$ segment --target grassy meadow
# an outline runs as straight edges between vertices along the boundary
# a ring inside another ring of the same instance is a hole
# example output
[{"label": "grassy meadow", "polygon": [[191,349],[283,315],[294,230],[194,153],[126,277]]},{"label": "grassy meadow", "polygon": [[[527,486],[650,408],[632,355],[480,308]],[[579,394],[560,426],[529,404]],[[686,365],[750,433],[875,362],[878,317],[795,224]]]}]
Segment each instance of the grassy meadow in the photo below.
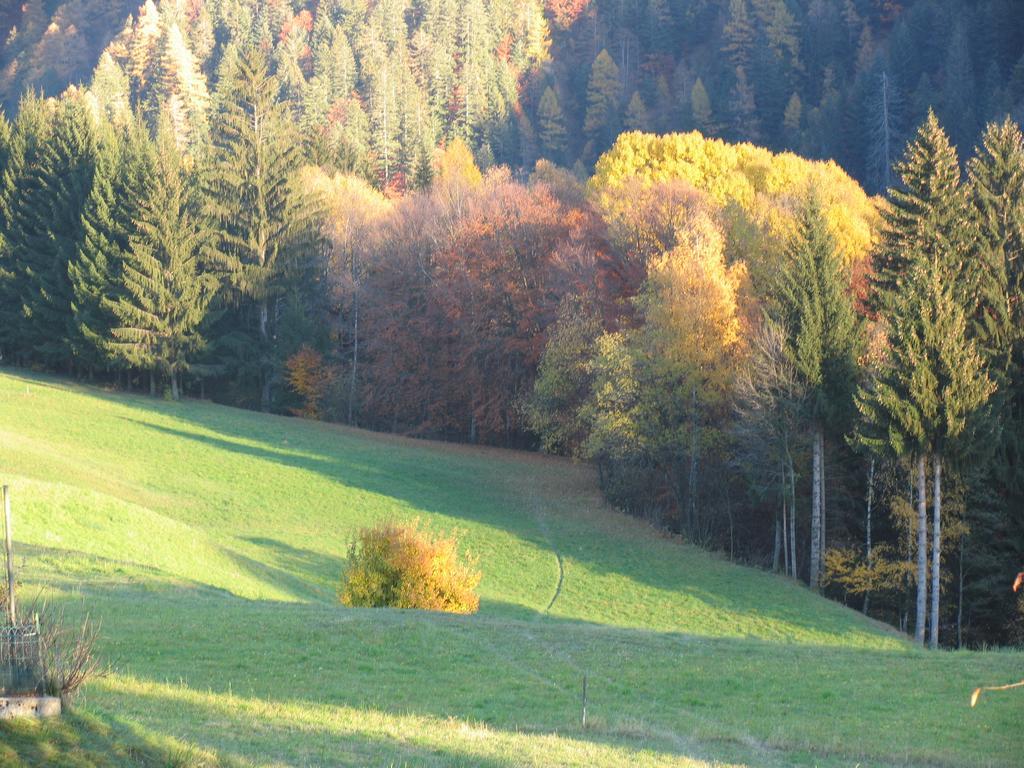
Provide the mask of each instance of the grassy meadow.
[{"label": "grassy meadow", "polygon": [[[23,597],[41,594],[73,614],[87,610],[102,623],[101,655],[110,673],[89,685],[70,716],[53,723],[0,724],[0,766],[547,766],[1020,766],[1024,752],[1022,696],[989,694],[975,710],[966,705],[973,686],[1021,679],[1022,652],[921,652],[887,628],[778,576],[734,565],[718,556],[673,541],[606,507],[589,467],[531,454],[416,441],[193,402],[174,403],[110,393],[43,376],[0,372],[0,479],[13,487],[17,557]],[[392,610],[346,609],[337,603],[336,588],[351,537],[360,526],[382,519],[418,519],[433,531],[457,530],[483,570],[480,614],[467,617]],[[582,675],[588,675],[588,727],[579,723]]]}]

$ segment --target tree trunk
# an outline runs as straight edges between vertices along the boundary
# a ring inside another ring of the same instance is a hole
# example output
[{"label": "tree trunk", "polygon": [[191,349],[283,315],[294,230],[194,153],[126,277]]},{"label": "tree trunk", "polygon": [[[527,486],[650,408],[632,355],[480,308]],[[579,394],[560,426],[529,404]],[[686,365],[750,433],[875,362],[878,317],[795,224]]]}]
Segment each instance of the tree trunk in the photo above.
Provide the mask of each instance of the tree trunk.
[{"label": "tree trunk", "polygon": [[787,445],[787,459],[789,467],[790,493],[790,537],[791,557],[792,577],[797,578],[799,573],[796,528],[796,501],[795,478],[795,472],[793,466],[792,457]]},{"label": "tree trunk", "polygon": [[[777,514],[774,521],[774,537],[772,561],[772,569],[773,573],[778,573],[780,564],[780,556],[782,545],[782,532],[780,523],[780,519]],[[783,510],[783,515],[786,513]]]},{"label": "tree trunk", "polygon": [[171,374],[171,383],[172,399],[177,402],[180,398],[180,394],[178,376],[178,372],[172,369]]},{"label": "tree trunk", "polygon": [[820,427],[816,427],[812,440],[812,496],[810,558],[809,569],[809,584],[812,589],[817,589],[819,583],[821,559],[821,518],[822,514],[821,503],[822,498],[821,491],[821,466],[822,460],[820,434]]},{"label": "tree trunk", "polygon": [[962,534],[959,543],[959,551],[958,566],[959,570],[958,591],[957,622],[956,620],[957,632],[957,638],[956,645],[959,650],[962,646],[962,629],[963,607],[963,595],[964,579],[963,564],[964,560],[963,549],[964,538]]},{"label": "tree trunk", "polygon": [[[871,458],[868,480],[866,515],[866,561],[870,570],[872,563],[872,513],[873,491],[873,483],[875,467],[875,459]],[[866,592],[863,607],[863,612],[866,616],[869,612],[870,596],[870,592]]]},{"label": "tree trunk", "polygon": [[787,484],[785,464],[784,459],[781,463],[781,483],[780,490],[781,494],[782,530],[782,543],[784,558],[784,569],[786,575],[790,575],[791,571],[790,566],[790,554],[788,538],[788,522],[787,499],[786,495],[787,491]]},{"label": "tree trunk", "polygon": [[692,541],[695,537],[694,530],[697,526],[697,517],[696,494],[698,460],[699,440],[699,418],[697,392],[697,387],[692,388],[692,420],[690,454],[690,465],[688,477],[688,486],[687,497],[688,509],[687,513],[691,528],[690,535]]},{"label": "tree trunk", "polygon": [[941,483],[942,463],[941,456],[937,454],[933,457],[934,484],[933,491],[933,516],[932,571],[931,620],[929,642],[930,648],[934,650],[938,648],[939,630],[940,586],[941,560]]},{"label": "tree trunk", "polygon": [[270,408],[271,374],[267,369],[265,361],[269,339],[268,326],[269,313],[267,300],[265,298],[260,301],[259,308],[259,329],[263,350],[262,355],[264,359],[261,369],[261,412],[269,412]]},{"label": "tree trunk", "polygon": [[352,363],[350,378],[348,405],[348,418],[347,423],[352,426],[354,415],[354,406],[357,378],[358,355],[359,349],[359,309],[358,292],[354,295],[353,318],[353,340]]},{"label": "tree trunk", "polygon": [[149,372],[149,388],[151,397],[156,397],[156,377],[155,370],[151,369]]},{"label": "tree trunk", "polygon": [[819,577],[826,551],[827,510],[826,501],[825,465],[826,461],[824,443],[824,432],[819,428],[818,435],[820,460],[819,464],[820,522]]},{"label": "tree trunk", "polygon": [[915,642],[919,645],[924,646],[925,633],[927,597],[928,542],[927,535],[926,474],[926,458],[922,453],[917,460],[917,508],[918,560],[915,635]]}]

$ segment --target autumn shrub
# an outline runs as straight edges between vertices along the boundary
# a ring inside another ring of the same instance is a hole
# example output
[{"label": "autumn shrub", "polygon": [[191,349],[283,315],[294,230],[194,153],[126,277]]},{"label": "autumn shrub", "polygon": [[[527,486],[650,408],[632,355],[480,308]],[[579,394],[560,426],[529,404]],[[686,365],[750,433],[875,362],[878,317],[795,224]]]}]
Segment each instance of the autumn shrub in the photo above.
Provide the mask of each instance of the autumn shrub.
[{"label": "autumn shrub", "polygon": [[456,536],[435,536],[421,529],[417,520],[410,523],[387,522],[361,529],[351,545],[339,595],[342,603],[352,607],[381,607],[410,608],[468,614],[478,611],[479,599],[475,591],[482,577],[473,558],[459,558]]},{"label": "autumn shrub", "polygon": [[304,345],[300,350],[289,357],[285,363],[287,381],[291,389],[302,399],[303,406],[291,409],[293,414],[304,418],[317,419],[322,418],[321,404],[336,376],[336,371],[325,362],[322,354]]}]

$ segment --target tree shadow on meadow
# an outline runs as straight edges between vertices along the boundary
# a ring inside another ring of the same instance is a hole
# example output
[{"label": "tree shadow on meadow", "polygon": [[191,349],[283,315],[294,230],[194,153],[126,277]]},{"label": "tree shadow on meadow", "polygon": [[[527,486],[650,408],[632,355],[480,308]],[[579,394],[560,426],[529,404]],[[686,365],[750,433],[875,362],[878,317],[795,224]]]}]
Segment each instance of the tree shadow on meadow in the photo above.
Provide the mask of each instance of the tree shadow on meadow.
[{"label": "tree shadow on meadow", "polygon": [[[870,624],[821,597],[822,615],[805,609],[808,599],[818,599],[790,580],[751,568],[745,588],[736,588],[732,566],[711,553],[698,552],[703,564],[697,580],[677,556],[680,545],[662,538],[645,523],[618,512],[602,512],[599,525],[580,536],[581,527],[590,523],[583,512],[541,495],[524,496],[522,487],[514,488],[518,476],[538,470],[528,454],[505,452],[496,454],[514,462],[506,471],[496,469],[495,459],[466,446],[440,447],[394,436],[359,433],[354,437],[345,427],[278,417],[255,419],[259,424],[246,429],[233,412],[229,418],[203,403],[187,409],[164,403],[166,414],[217,434],[205,434],[134,418],[132,424],[174,438],[194,442],[206,447],[317,474],[329,481],[398,500],[428,513],[463,519],[499,529],[552,555],[565,554],[594,574],[615,574],[668,593],[678,593],[714,609],[752,616],[790,628],[793,640],[804,632],[839,636],[852,629],[867,633]],[[325,574],[316,554],[296,550],[285,556],[297,572]],[[279,544],[267,544],[270,554],[278,554]],[[554,480],[546,475],[545,484],[558,483],[556,467]],[[385,457],[391,471],[378,468]],[[574,490],[579,478],[572,478]],[[623,546],[609,546],[616,540]]]}]

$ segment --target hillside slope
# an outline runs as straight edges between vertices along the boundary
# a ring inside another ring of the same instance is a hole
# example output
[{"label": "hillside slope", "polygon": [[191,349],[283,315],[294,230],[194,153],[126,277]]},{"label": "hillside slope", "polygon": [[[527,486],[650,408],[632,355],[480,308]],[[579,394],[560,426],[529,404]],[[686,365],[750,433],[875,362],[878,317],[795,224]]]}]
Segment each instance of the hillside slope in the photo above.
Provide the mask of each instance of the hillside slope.
[{"label": "hillside slope", "polygon": [[[30,594],[37,586],[75,612],[85,606],[103,621],[103,653],[114,673],[91,686],[81,708],[90,732],[107,730],[182,759],[178,764],[321,765],[703,765],[714,759],[749,765],[844,765],[864,759],[872,764],[1011,765],[1021,751],[1015,700],[994,697],[978,710],[965,708],[965,694],[976,684],[1019,676],[1020,654],[923,654],[875,623],[779,577],[729,564],[716,556],[661,538],[645,525],[604,507],[587,467],[535,455],[419,442],[192,402],[176,404],[110,394],[44,377],[0,373],[0,477],[13,485],[21,576]],[[484,570],[481,613],[471,617],[340,608],[333,594],[349,540],[357,527],[380,518],[416,518],[435,530],[459,529]],[[60,733],[6,731],[2,764],[47,765]],[[101,760],[102,747],[78,764],[146,764],[138,750]],[[590,728],[579,729],[579,685],[588,673]]]}]

